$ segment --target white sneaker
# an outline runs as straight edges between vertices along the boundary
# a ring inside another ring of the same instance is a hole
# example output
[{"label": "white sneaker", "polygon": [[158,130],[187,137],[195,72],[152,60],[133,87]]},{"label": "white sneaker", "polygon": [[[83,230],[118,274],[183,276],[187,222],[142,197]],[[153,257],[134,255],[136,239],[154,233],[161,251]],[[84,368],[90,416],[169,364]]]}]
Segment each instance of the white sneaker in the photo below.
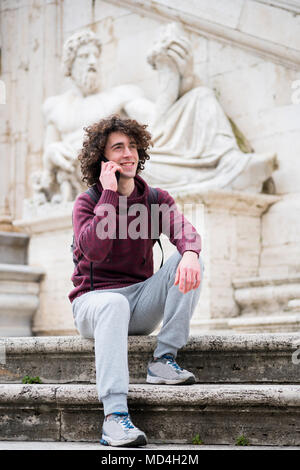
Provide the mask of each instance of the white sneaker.
[{"label": "white sneaker", "polygon": [[195,378],[194,374],[180,367],[176,362],[172,354],[166,354],[161,357],[156,359],[153,359],[148,363],[147,376],[146,382],[152,384],[184,385],[190,385],[195,383]]},{"label": "white sneaker", "polygon": [[133,424],[128,413],[115,412],[110,415],[107,419],[106,417],[103,423],[101,444],[108,446],[123,446],[127,447],[136,446],[142,446],[147,444],[147,439],[145,433],[140,430],[136,427]]}]

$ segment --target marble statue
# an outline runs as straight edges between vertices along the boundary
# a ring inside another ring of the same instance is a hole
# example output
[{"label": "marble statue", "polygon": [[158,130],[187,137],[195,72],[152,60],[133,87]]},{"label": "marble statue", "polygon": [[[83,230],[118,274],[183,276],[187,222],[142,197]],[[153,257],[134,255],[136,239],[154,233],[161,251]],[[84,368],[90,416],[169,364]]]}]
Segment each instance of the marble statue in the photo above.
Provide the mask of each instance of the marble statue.
[{"label": "marble statue", "polygon": [[161,185],[165,188],[177,188],[194,185],[200,189],[233,189],[260,192],[264,181],[270,178],[275,167],[276,156],[245,153],[240,150],[230,123],[211,89],[203,86],[193,88],[193,58],[190,44],[181,26],[176,23],[171,23],[164,28],[161,36],[147,56],[148,63],[157,71],[159,80],[159,90],[155,102],[148,101],[140,87],[130,84],[120,85],[107,90],[99,90],[98,61],[101,51],[101,44],[94,33],[86,30],[74,34],[66,41],[63,51],[63,63],[65,76],[70,78],[71,86],[65,93],[47,98],[43,106],[46,125],[43,158],[43,168],[41,174],[33,175],[34,189],[33,204],[42,204],[46,202],[59,203],[73,200],[79,192],[85,189],[81,181],[79,164],[77,156],[82,146],[85,127],[111,114],[118,113],[148,124],[153,137],[154,146],[150,151],[151,158],[146,164],[143,176],[151,185]]},{"label": "marble statue", "polygon": [[[213,90],[204,86],[193,87],[192,47],[179,23],[172,23],[163,28],[161,36],[148,55],[147,59],[151,66],[159,72],[159,87],[155,113],[152,129],[154,147],[151,151],[151,159],[147,164],[143,173],[149,184],[161,185],[167,189],[175,188],[180,189],[188,186],[190,191],[194,188],[199,190],[222,189],[252,192],[261,192],[264,182],[270,181],[273,170],[277,169],[276,154],[258,154],[252,151],[245,153],[239,148],[234,130],[234,123],[231,124],[214,94]],[[274,188],[270,182],[267,188]]]}]

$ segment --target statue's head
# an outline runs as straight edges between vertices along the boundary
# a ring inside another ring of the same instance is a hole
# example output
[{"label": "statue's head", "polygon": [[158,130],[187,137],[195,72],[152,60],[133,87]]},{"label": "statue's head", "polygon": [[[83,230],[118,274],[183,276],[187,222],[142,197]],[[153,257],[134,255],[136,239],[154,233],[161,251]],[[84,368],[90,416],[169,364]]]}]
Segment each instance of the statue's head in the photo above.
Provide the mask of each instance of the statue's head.
[{"label": "statue's head", "polygon": [[72,79],[85,95],[91,94],[97,91],[98,87],[98,61],[101,50],[101,45],[100,41],[92,31],[86,30],[75,33],[67,39],[64,45],[63,52],[63,60],[64,74]]}]

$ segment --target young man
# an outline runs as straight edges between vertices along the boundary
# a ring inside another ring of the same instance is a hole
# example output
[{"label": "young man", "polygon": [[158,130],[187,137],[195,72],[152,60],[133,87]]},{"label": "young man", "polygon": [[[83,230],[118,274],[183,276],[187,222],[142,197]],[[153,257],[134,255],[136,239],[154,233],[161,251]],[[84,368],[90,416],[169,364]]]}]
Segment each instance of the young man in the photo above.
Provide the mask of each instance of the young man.
[{"label": "young man", "polygon": [[[153,275],[153,245],[156,241],[151,238],[151,206],[149,202],[149,185],[138,175],[148,157],[147,150],[151,142],[151,136],[146,130],[146,126],[129,119],[121,119],[116,115],[86,128],[87,136],[79,157],[83,179],[98,192],[99,199],[96,203],[86,192],[79,195],[74,203],[73,218],[75,248],[74,255],[76,267],[72,277],[74,288],[69,295],[76,327],[83,337],[95,339],[96,382],[98,395],[103,404],[105,418],[103,423],[102,444],[116,446],[138,446],[147,444],[146,434],[132,424],[128,412],[127,401],[129,377],[128,364],[128,335],[147,335],[154,331],[163,319],[163,325],[157,337],[157,345],[147,371],[147,382],[154,384],[191,384],[195,382],[194,375],[178,366],[175,360],[177,353],[188,341],[190,321],[199,298],[203,271],[202,261],[199,257],[201,242],[199,234],[178,210],[173,198],[164,190],[157,188],[157,202],[162,209],[158,222],[158,233],[166,232],[178,251]],[[137,236],[137,226],[134,211],[138,206],[145,219],[138,219],[139,230],[144,229],[144,236]]]}]

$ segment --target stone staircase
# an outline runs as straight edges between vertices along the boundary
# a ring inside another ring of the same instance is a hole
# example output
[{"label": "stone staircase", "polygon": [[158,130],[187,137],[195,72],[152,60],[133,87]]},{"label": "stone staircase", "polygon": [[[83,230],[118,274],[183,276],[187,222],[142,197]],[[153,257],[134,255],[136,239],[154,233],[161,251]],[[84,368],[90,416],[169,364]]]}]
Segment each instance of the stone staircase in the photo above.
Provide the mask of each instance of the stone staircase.
[{"label": "stone staircase", "polygon": [[[145,384],[146,367],[156,343],[155,336],[129,337],[129,355],[130,385],[128,403],[133,422],[147,433],[150,444],[192,444],[193,438],[198,434],[204,445],[234,445],[237,439],[243,436],[251,446],[300,446],[300,334],[206,334],[190,338],[189,342],[179,353],[177,358],[179,364],[195,373],[198,382],[191,386],[164,386]],[[94,359],[94,341],[76,336],[59,337],[37,337],[15,338],[9,337],[0,339],[0,441],[48,441],[97,442],[101,433],[103,410],[96,393]],[[27,375],[41,378],[42,384],[22,384],[22,378]]]}]

